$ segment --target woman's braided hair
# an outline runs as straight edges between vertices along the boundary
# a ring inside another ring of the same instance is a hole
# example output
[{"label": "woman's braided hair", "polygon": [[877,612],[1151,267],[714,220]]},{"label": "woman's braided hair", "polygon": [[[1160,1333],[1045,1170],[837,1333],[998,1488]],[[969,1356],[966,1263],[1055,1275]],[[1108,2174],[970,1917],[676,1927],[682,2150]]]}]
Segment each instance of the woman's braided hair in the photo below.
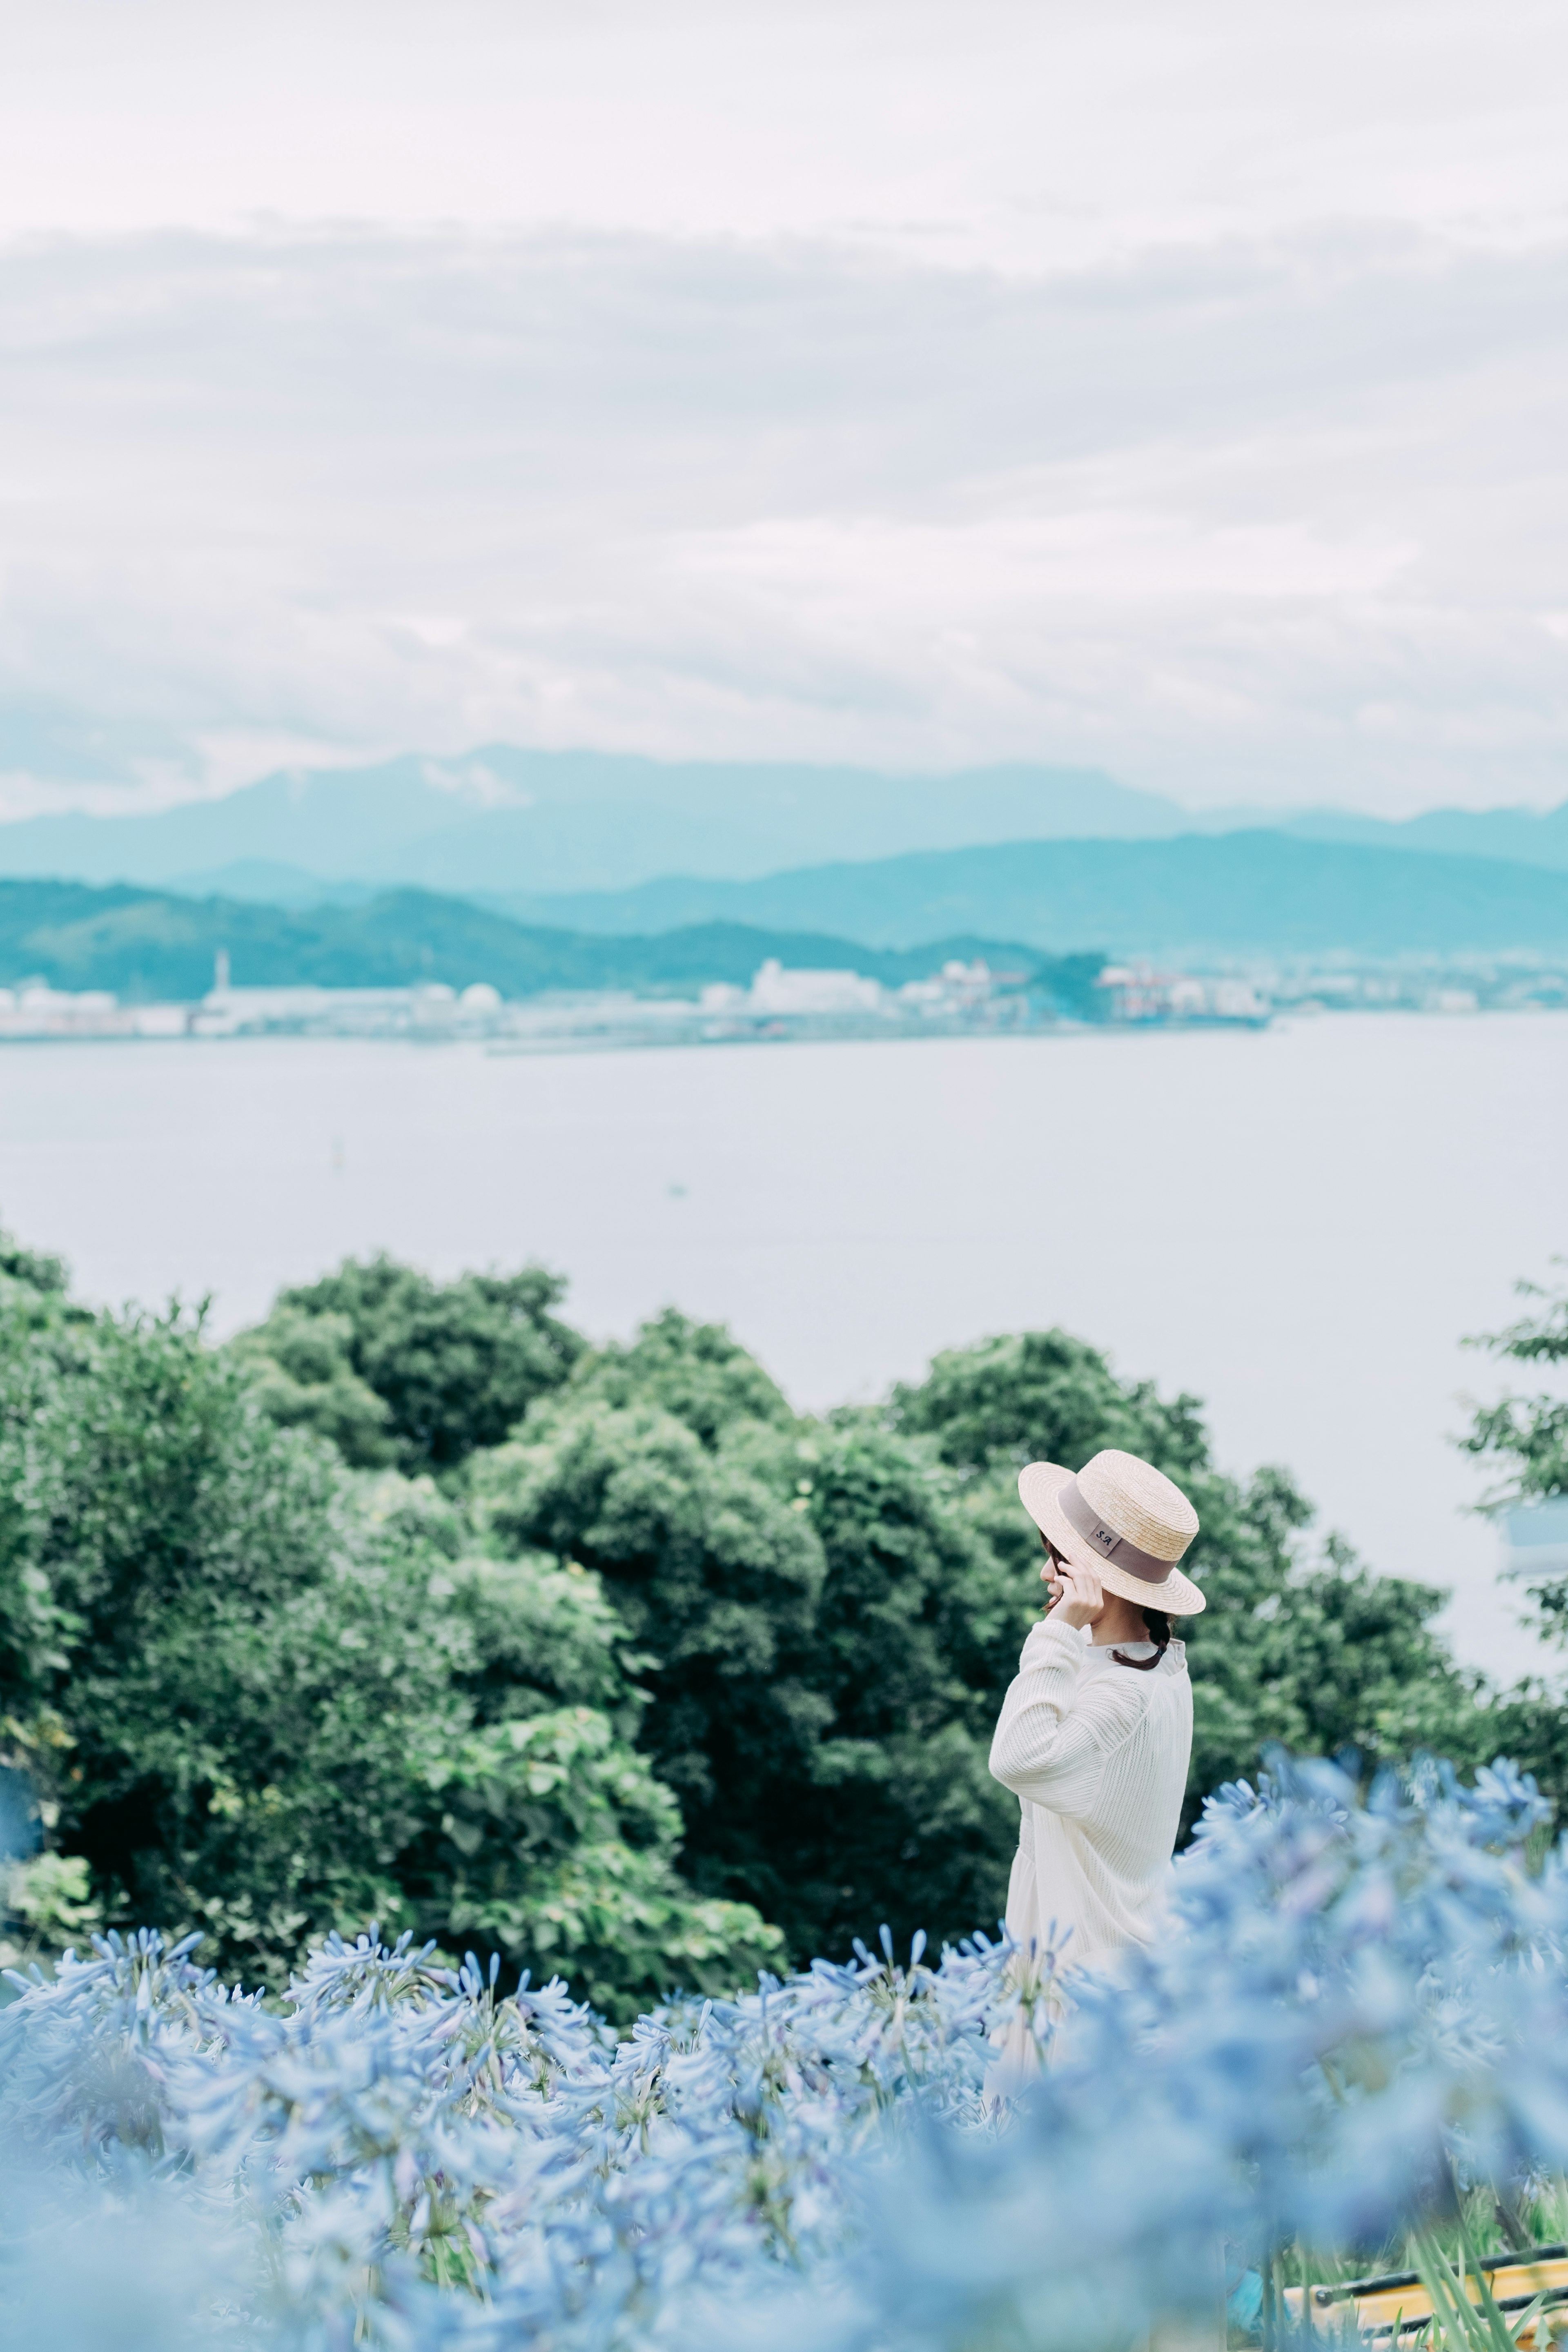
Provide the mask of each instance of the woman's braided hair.
[{"label": "woman's braided hair", "polygon": [[1172,1638],[1169,1613],[1146,1604],[1141,1605],[1149,1640],[1157,1645],[1153,1657],[1134,1659],[1128,1656],[1120,1649],[1111,1650],[1112,1659],[1118,1664],[1137,1671],[1150,1672],[1158,1666]]}]

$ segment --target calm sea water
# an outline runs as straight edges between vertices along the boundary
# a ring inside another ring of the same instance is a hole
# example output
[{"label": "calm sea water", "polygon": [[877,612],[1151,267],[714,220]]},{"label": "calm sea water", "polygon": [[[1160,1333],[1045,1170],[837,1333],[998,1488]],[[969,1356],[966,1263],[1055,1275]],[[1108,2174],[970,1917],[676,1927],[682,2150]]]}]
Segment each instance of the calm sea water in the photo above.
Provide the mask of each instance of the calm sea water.
[{"label": "calm sea water", "polygon": [[1477,1481],[1447,1441],[1466,1421],[1461,1391],[1495,1389],[1495,1374],[1459,1340],[1510,1316],[1511,1283],[1568,1247],[1568,1015],[1334,1017],[1267,1031],[734,1047],[522,1059],[465,1047],[288,1041],[9,1048],[0,1055],[0,1217],[31,1243],[64,1253],[87,1295],[111,1301],[213,1294],[222,1331],[261,1315],[275,1287],[382,1245],[440,1273],[539,1255],[571,1276],[570,1312],[595,1333],[621,1334],[665,1302],[728,1321],[803,1407],[872,1398],[940,1349],[1001,1329],[1059,1322],[1110,1350],[1118,1369],[1203,1396],[1222,1464],[1286,1463],[1336,1526],[1379,1568],[1453,1587],[1449,1628],[1463,1654],[1505,1672],[1538,1662],[1495,1583],[1496,1538],[1466,1512]]}]

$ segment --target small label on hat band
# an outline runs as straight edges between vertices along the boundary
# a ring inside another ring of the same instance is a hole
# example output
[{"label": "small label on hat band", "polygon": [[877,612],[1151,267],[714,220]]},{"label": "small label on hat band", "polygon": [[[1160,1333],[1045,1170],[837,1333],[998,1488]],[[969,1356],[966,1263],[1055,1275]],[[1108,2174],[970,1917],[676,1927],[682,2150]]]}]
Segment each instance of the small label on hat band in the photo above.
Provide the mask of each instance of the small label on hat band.
[{"label": "small label on hat band", "polygon": [[1155,1558],[1108,1526],[1088,1502],[1075,1478],[1058,1491],[1055,1500],[1070,1526],[1105,1558],[1108,1562],[1146,1582],[1163,1583],[1169,1577],[1175,1563]]}]

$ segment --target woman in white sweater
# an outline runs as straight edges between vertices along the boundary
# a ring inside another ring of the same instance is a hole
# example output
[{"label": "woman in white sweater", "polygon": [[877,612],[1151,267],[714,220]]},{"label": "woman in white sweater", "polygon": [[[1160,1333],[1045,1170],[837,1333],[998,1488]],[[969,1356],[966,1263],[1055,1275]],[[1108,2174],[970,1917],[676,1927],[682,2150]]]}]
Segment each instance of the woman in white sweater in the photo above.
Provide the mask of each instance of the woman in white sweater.
[{"label": "woman in white sweater", "polygon": [[1197,1516],[1179,1487],[1139,1458],[1113,1450],[1100,1453],[1077,1474],[1051,1464],[1030,1464],[1019,1476],[1020,1497],[1043,1535],[1052,1607],[1027,1637],[994,1732],[989,1769],[1021,1801],[1020,1839],[1009,1885],[1006,1926],[1025,1952],[1055,1953],[1058,1969],[1105,1966],[1119,1950],[1158,1936],[1190,1756],[1193,1706],[1183,1643],[1171,1638],[1168,1619],[1201,1612],[1204,1594],[1176,1566],[1198,1531]]}]

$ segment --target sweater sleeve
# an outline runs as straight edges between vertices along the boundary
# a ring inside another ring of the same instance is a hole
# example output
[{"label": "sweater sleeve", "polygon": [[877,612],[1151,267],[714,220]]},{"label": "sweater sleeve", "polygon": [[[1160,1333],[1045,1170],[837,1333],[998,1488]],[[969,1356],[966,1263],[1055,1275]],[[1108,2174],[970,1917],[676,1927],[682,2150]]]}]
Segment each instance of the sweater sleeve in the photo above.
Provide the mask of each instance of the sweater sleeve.
[{"label": "sweater sleeve", "polygon": [[1128,1696],[1103,1675],[1094,1675],[1089,1691],[1079,1692],[1085,1660],[1083,1638],[1077,1629],[1046,1620],[1032,1629],[1024,1645],[1019,1669],[1004,1699],[991,1750],[990,1772],[1018,1796],[1069,1817],[1090,1809],[1105,1766],[1136,1723],[1138,1706],[1117,1704]]}]

